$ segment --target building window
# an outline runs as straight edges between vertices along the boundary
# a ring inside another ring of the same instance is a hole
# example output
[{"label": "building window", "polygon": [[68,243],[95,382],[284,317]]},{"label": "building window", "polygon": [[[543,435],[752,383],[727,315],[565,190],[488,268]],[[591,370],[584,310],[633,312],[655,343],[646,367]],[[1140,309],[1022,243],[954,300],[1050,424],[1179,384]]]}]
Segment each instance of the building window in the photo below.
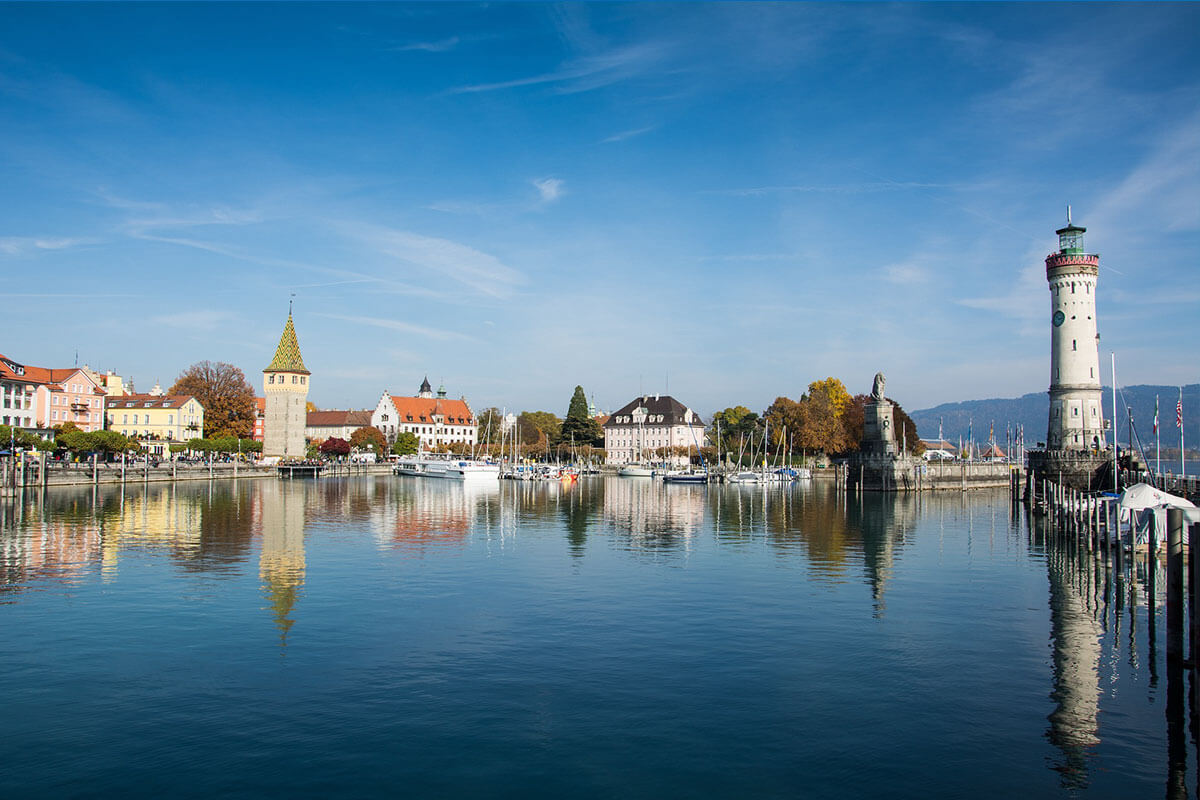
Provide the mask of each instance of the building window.
[{"label": "building window", "polygon": [[1072,350],[1075,351],[1077,350],[1077,340],[1072,339]]},{"label": "building window", "polygon": [[275,376],[276,375],[272,374],[268,376],[268,383],[270,384],[274,384],[275,382]]}]

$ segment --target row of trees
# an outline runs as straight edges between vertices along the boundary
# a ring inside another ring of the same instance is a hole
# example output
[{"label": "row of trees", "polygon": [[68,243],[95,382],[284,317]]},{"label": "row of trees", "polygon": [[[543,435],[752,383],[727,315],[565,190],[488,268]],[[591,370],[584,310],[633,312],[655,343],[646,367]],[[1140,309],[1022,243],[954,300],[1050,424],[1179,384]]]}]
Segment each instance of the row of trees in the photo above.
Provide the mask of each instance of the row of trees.
[{"label": "row of trees", "polygon": [[[864,408],[870,397],[864,394],[851,396],[840,379],[830,377],[812,382],[797,401],[781,395],[760,416],[742,405],[714,413],[709,435],[710,441],[717,443],[719,430],[721,451],[726,453],[748,451],[753,447],[761,453],[764,431],[768,438],[766,450],[771,454],[782,453],[793,455],[822,452],[830,456],[843,456],[858,449],[864,429]],[[898,446],[905,446],[910,454],[919,455],[925,450],[913,421],[900,405],[893,401],[893,426]]]},{"label": "row of trees", "polygon": [[[516,418],[515,431],[517,444],[532,452],[545,453],[559,446],[573,446],[577,448],[602,448],[604,443],[604,433],[599,423],[590,413],[583,386],[576,386],[569,402],[565,418],[561,418],[549,411],[524,411]],[[500,441],[503,424],[503,414],[499,408],[491,407],[477,415],[478,429],[477,435],[481,444],[494,445]]]},{"label": "row of trees", "polygon": [[[868,395],[850,395],[840,379],[830,377],[812,382],[797,401],[780,395],[761,416],[740,405],[714,413],[708,439],[716,444],[719,423],[721,451],[730,452],[748,449],[751,442],[761,451],[764,430],[770,431],[767,450],[773,454],[785,450],[791,455],[822,452],[834,457],[858,450],[864,423],[864,408]],[[201,361],[185,370],[171,387],[170,394],[193,394],[205,408],[204,438],[208,440],[247,437],[253,429],[255,416],[254,392],[240,369],[228,363]],[[557,447],[598,448],[604,445],[603,430],[591,415],[583,388],[576,385],[564,419],[548,411],[524,411],[516,418],[515,441],[532,455],[549,453]],[[504,422],[501,410],[491,406],[477,415],[479,443],[492,450],[500,440]],[[923,450],[915,425],[899,404],[893,405],[896,439],[916,455]],[[371,449],[379,457],[389,450],[385,437],[378,429],[368,426],[356,430],[345,444],[351,450]],[[402,432],[389,449],[400,456],[418,451],[417,436]],[[343,439],[331,440],[324,452],[341,454]]]}]

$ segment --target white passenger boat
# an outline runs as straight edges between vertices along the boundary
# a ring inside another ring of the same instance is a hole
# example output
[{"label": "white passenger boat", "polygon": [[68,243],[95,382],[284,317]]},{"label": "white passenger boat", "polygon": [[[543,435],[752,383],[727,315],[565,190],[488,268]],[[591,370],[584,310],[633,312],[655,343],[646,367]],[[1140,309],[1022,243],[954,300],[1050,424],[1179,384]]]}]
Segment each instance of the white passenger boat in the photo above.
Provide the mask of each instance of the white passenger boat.
[{"label": "white passenger boat", "polygon": [[725,483],[742,484],[755,484],[764,483],[763,473],[751,471],[742,471],[727,475],[725,479]]},{"label": "white passenger boat", "polygon": [[631,464],[619,469],[618,475],[622,477],[654,477],[655,471],[653,468],[637,464]]},{"label": "white passenger boat", "polygon": [[499,480],[500,468],[498,464],[473,459],[456,457],[442,457],[428,454],[400,457],[393,469],[395,474],[400,475],[458,480]]},{"label": "white passenger boat", "polygon": [[680,470],[667,472],[663,477],[664,483],[682,483],[705,484],[708,482],[708,475],[707,471],[689,470]]}]

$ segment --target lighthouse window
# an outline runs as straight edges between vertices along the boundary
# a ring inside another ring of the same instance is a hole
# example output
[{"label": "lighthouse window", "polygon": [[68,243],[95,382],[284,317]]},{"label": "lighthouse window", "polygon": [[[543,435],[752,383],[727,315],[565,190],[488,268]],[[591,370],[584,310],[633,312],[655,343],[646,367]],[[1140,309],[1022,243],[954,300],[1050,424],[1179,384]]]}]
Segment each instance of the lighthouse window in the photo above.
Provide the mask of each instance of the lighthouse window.
[{"label": "lighthouse window", "polygon": [[1090,377],[1093,378],[1095,377],[1094,372],[1094,368],[1090,368]]},{"label": "lighthouse window", "polygon": [[1073,340],[1072,343],[1072,347],[1073,351],[1077,350],[1077,340]]},{"label": "lighthouse window", "polygon": [[1071,292],[1074,293],[1075,293],[1075,282],[1071,282]]},{"label": "lighthouse window", "polygon": [[1073,407],[1072,412],[1073,410],[1073,416],[1078,416],[1078,407]]}]

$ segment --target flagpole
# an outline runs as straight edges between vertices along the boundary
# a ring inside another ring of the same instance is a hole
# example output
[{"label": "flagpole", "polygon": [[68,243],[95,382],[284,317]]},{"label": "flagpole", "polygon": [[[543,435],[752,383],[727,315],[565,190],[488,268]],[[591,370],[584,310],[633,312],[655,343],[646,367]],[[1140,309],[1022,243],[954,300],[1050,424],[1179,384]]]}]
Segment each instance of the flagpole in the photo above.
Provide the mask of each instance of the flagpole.
[{"label": "flagpole", "polygon": [[1156,438],[1156,469],[1155,471],[1156,477],[1161,475],[1161,462],[1160,443],[1159,420],[1159,397],[1156,393],[1156,401],[1154,421],[1154,427]]},{"label": "flagpole", "polygon": [[1181,479],[1186,475],[1185,470],[1184,431],[1182,412],[1182,387],[1179,387],[1179,398],[1177,408],[1177,420],[1180,432],[1180,449],[1181,471],[1180,473]]},{"label": "flagpole", "polygon": [[1120,493],[1119,482],[1118,448],[1118,436],[1119,426],[1117,420],[1116,396],[1117,384],[1115,370],[1115,352],[1111,352],[1112,385],[1112,426],[1114,434],[1113,454],[1114,480],[1114,493]]}]

